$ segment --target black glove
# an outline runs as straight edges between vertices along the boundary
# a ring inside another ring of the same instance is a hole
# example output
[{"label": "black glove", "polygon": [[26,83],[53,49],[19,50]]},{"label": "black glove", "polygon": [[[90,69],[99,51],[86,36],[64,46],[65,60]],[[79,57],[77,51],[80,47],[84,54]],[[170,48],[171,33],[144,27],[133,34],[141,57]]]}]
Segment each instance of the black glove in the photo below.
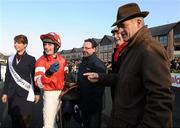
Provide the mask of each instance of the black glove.
[{"label": "black glove", "polygon": [[48,77],[49,77],[54,73],[58,71],[59,67],[59,63],[58,62],[54,62],[56,63],[51,64],[50,68],[46,71],[45,75]]}]

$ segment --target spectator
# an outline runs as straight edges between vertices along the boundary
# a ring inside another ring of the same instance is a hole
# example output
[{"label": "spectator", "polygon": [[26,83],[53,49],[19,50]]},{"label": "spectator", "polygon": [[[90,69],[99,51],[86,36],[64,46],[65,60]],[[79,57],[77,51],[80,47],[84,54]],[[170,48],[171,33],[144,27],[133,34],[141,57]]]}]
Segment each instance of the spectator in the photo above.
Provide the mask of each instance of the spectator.
[{"label": "spectator", "polygon": [[83,56],[82,63],[80,63],[79,68],[78,75],[78,79],[77,83],[80,93],[80,107],[82,111],[82,117],[84,125],[85,128],[100,128],[101,122],[102,101],[103,96],[104,92],[104,87],[102,86],[94,86],[97,84],[90,83],[87,78],[83,76],[83,73],[88,72],[94,72],[105,73],[106,71],[106,69],[104,63],[96,56],[95,52],[97,44],[91,39],[86,39],[88,40],[85,40],[82,48]]},{"label": "spectator", "polygon": [[[123,58],[122,55],[124,49],[127,45],[128,43],[124,41],[123,40],[122,36],[119,29],[117,28],[119,27],[115,27],[111,32],[113,35],[116,45],[116,47],[114,49],[114,53],[112,55],[112,73],[118,73],[120,67],[120,63],[124,60],[121,59]],[[114,95],[115,87],[113,86],[111,86],[111,95],[113,101],[114,99]]]},{"label": "spectator", "polygon": [[117,17],[117,21],[113,25],[113,26],[117,25],[122,35],[124,41],[129,42],[123,52],[122,59],[123,60],[120,64],[118,73],[112,74],[110,75],[94,73],[85,73],[84,76],[87,76],[91,82],[96,82],[98,81],[104,85],[108,84],[115,87],[115,91],[110,124],[110,128],[162,128],[173,128],[172,119],[172,112],[174,100],[174,95],[171,89],[171,78],[169,66],[169,59],[165,50],[160,44],[160,43],[153,39],[148,28],[144,25],[144,18],[150,13],[146,11],[142,12],[139,7],[136,3],[130,3],[119,7]]}]

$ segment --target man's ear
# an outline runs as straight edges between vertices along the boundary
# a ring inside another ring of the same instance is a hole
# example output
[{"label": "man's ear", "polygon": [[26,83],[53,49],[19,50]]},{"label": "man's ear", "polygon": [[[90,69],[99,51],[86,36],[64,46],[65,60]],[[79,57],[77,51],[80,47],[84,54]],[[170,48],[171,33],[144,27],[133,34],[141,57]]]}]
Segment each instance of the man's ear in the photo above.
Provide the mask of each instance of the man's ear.
[{"label": "man's ear", "polygon": [[142,21],[139,17],[137,20],[138,25],[141,24]]}]

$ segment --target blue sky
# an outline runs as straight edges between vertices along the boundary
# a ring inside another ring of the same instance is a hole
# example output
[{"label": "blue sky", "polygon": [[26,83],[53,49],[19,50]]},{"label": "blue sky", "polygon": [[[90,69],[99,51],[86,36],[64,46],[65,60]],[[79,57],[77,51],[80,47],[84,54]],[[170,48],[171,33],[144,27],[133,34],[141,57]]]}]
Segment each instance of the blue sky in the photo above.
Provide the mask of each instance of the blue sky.
[{"label": "blue sky", "polygon": [[165,1],[159,0],[0,0],[0,52],[6,54],[10,54],[15,53],[13,42],[13,37],[19,34],[23,34],[27,36],[29,40],[27,51],[29,53],[37,58],[43,53],[42,43],[39,37],[42,34],[50,32],[57,32],[61,37],[62,42],[62,46],[59,50],[65,49],[69,49],[81,47],[84,39],[89,38],[101,38],[105,35],[111,35],[111,25],[115,22],[116,18],[117,12],[118,7],[122,5],[130,2],[134,2],[138,3],[142,11],[149,11],[150,13],[145,20],[146,25],[150,27],[171,23],[175,22],[180,21],[180,0],[169,0]]}]

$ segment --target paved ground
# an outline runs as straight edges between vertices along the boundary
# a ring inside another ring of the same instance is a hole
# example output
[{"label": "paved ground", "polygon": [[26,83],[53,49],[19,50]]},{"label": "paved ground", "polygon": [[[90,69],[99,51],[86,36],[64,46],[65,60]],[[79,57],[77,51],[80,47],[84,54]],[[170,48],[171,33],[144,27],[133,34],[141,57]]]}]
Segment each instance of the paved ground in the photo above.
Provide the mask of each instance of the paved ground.
[{"label": "paved ground", "polygon": [[[9,116],[7,114],[7,104],[3,104],[0,99],[0,128],[11,128],[11,120]],[[42,108],[41,110],[42,106],[42,101],[40,102],[35,106],[33,106],[34,110],[33,108],[33,118],[32,125],[33,127],[31,128],[42,128]],[[0,86],[0,98],[2,95],[2,91],[3,85],[1,81]]]},{"label": "paved ground", "polygon": [[[104,96],[104,98],[106,102],[104,102],[104,108],[102,116],[102,128],[106,127],[106,126],[108,122],[111,110],[111,104],[110,93],[110,89],[108,88],[105,89],[106,96]],[[32,128],[42,128],[42,101],[42,99],[39,103],[34,106],[33,107],[33,115]],[[0,128],[11,128],[11,122],[10,118],[7,114],[7,104],[3,104],[0,99]],[[1,98],[2,94],[3,83],[0,83],[0,96]],[[74,127],[78,126],[78,124],[73,120],[72,119],[72,123]]]},{"label": "paved ground", "polygon": [[[106,128],[108,121],[109,123],[109,118],[111,110],[111,105],[112,103],[110,97],[110,89],[107,87],[105,90],[105,94],[106,94],[104,98],[105,100],[104,104],[104,108],[102,116],[102,128]],[[174,128],[180,128],[180,88],[175,88],[173,87],[174,92],[176,96],[175,103],[175,105],[173,115]],[[33,114],[32,128],[42,128],[42,101],[35,106],[34,105]],[[7,106],[8,105],[4,104],[0,101],[0,128],[11,128],[11,121],[7,114]],[[0,96],[1,98],[3,84],[1,82],[0,85]],[[77,124],[75,122],[73,126],[77,126]]]}]

